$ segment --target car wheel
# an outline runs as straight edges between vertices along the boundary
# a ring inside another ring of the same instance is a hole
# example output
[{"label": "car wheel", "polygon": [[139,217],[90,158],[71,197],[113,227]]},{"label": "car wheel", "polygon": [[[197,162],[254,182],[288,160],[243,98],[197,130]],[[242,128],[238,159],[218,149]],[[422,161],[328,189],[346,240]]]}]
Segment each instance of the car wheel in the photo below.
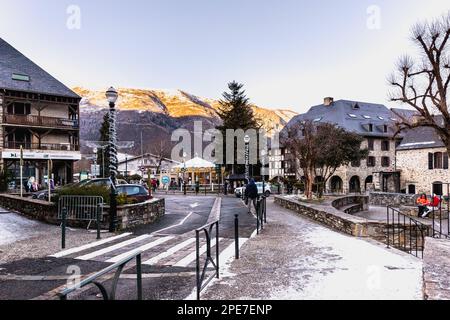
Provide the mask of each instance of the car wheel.
[{"label": "car wheel", "polygon": [[267,198],[271,196],[271,192],[270,191],[266,191],[265,193],[265,197],[267,197]]}]

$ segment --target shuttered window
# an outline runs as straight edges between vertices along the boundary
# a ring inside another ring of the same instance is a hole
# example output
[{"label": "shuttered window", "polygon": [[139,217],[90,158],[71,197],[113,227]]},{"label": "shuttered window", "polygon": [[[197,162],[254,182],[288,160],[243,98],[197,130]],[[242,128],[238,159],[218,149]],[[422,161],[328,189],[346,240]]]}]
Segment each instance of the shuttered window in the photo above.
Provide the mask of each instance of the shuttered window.
[{"label": "shuttered window", "polygon": [[434,155],[433,153],[429,153],[428,156],[428,166],[429,170],[433,170],[434,168]]},{"label": "shuttered window", "polygon": [[443,169],[448,170],[449,168],[449,157],[447,153],[444,153],[443,164]]}]

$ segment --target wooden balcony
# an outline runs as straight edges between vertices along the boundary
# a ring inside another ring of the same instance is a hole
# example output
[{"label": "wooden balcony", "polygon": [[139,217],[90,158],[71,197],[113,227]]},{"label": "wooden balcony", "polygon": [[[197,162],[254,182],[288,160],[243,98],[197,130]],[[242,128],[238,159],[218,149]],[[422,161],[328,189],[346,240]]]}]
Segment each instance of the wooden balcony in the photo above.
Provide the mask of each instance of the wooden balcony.
[{"label": "wooden balcony", "polygon": [[19,150],[21,146],[25,150],[44,150],[53,151],[78,151],[80,150],[79,145],[64,144],[64,143],[57,144],[53,144],[41,143],[42,144],[34,143],[14,142],[10,141],[12,142],[5,142],[4,144],[4,148],[7,149],[15,150]]},{"label": "wooden balcony", "polygon": [[40,116],[30,115],[15,115],[7,114],[3,116],[3,124],[22,126],[39,127],[56,129],[60,129],[79,130],[79,125],[78,120],[74,120],[57,118]]}]

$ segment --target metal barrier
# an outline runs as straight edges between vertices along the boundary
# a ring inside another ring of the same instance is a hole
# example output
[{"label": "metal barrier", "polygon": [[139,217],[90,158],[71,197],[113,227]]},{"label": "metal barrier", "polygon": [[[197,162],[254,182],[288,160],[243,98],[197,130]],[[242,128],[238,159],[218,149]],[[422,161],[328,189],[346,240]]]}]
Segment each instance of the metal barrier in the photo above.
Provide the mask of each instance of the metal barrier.
[{"label": "metal barrier", "polygon": [[425,237],[429,236],[429,227],[421,222],[401,213],[398,209],[388,206],[387,209],[387,248],[393,247],[406,252],[417,257],[421,256],[423,258],[424,245],[425,241]]},{"label": "metal barrier", "polygon": [[237,214],[235,214],[235,258],[237,261],[240,257],[239,248],[239,215]]},{"label": "metal barrier", "polygon": [[267,202],[267,198],[264,196],[258,197],[256,209],[257,221],[257,234],[261,233],[259,232],[263,230],[264,230],[264,223],[267,223],[267,206],[266,208]]},{"label": "metal barrier", "polygon": [[[219,221],[214,222],[196,230],[196,271],[197,293],[197,300],[200,300],[201,293],[213,278],[219,278]],[[200,233],[204,233],[206,237],[206,259],[203,268],[201,268],[200,258],[201,254],[200,249]],[[212,256],[211,243],[213,238],[212,235],[215,229],[216,247],[216,259],[215,263]],[[205,280],[205,277],[207,272],[209,264],[210,264],[214,267],[215,273]]]},{"label": "metal barrier", "polygon": [[[75,292],[80,289],[91,284],[95,285],[100,291],[104,300],[115,300],[116,296],[116,292],[119,279],[124,268],[130,261],[136,259],[137,277],[137,300],[142,300],[142,286],[141,251],[138,251],[132,255],[89,277],[77,284],[71,287],[64,290],[58,294],[60,300],[67,300],[68,295]],[[102,284],[97,280],[106,274],[116,269],[117,270],[114,276],[112,286],[109,295],[103,284]]]},{"label": "metal barrier", "polygon": [[88,230],[93,220],[96,221],[97,227],[97,239],[99,240],[101,236],[100,226],[102,219],[104,200],[102,197],[94,196],[61,196],[58,203],[58,218],[62,221],[61,225],[62,229],[62,248],[65,249],[66,245],[65,237],[67,221],[69,220],[78,221],[89,221]]}]

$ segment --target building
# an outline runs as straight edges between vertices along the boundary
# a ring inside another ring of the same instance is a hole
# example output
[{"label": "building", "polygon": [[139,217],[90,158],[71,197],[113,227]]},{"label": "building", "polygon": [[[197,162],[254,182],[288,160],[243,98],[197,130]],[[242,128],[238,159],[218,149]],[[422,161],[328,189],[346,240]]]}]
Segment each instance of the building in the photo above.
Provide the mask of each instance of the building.
[{"label": "building", "polygon": [[[335,193],[349,193],[371,190],[376,190],[394,192],[400,192],[400,175],[395,166],[395,148],[401,142],[401,137],[394,138],[396,118],[393,112],[384,105],[344,100],[335,101],[331,98],[325,98],[323,104],[313,107],[306,113],[292,119],[287,128],[297,123],[305,121],[312,121],[316,123],[332,123],[351,132],[357,133],[364,137],[363,148],[368,148],[370,153],[367,159],[349,166],[341,167],[329,181],[326,190]],[[271,179],[292,177],[296,170],[292,158],[283,150],[271,150],[271,161],[270,165]],[[296,179],[301,179],[298,173]],[[320,181],[320,177],[316,178]]]},{"label": "building", "polygon": [[168,178],[172,181],[178,183],[178,174],[175,168],[180,163],[168,158],[163,158],[149,153],[142,156],[122,156],[118,166],[118,172],[124,176],[141,175],[144,179],[148,179],[150,173],[150,178],[155,178],[160,180],[160,185],[162,186],[166,183],[162,180],[166,180]]},{"label": "building", "polygon": [[449,194],[448,185],[450,181],[449,159],[447,150],[442,141],[433,128],[425,127],[420,127],[408,131],[405,136],[402,142],[397,149],[397,167],[401,174],[401,186],[402,192],[413,194],[419,194],[424,193],[428,195],[434,193],[440,195]]},{"label": "building", "polygon": [[20,160],[20,150],[22,146],[24,161],[23,178],[24,182],[30,177],[35,177],[39,184],[44,185],[49,167],[56,184],[65,184],[72,181],[74,162],[81,159],[79,140],[79,105],[81,98],[76,94],[2,39],[0,38],[0,139],[1,156],[0,165],[12,173],[17,186],[20,182],[19,174]]}]

